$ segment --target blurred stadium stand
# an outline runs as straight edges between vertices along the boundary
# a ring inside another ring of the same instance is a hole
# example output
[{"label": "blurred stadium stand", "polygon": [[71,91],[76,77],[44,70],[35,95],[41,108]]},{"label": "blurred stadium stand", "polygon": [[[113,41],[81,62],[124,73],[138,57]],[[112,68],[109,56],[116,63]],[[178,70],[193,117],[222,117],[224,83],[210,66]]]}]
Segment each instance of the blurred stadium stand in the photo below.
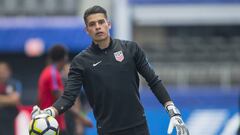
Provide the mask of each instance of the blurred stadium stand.
[{"label": "blurred stadium stand", "polygon": [[[240,0],[211,0],[207,1],[193,0],[173,0],[169,1],[165,0],[130,0],[127,2],[122,2],[120,6],[127,6],[129,9],[131,28],[126,27],[122,33],[132,33],[132,38],[139,43],[146,52],[154,68],[167,85],[174,85],[181,89],[186,89],[192,85],[216,85],[223,89],[228,89],[239,86],[240,82],[240,54],[238,53],[240,50],[240,20],[236,13],[240,12]],[[32,64],[37,58],[28,58],[24,53],[24,49],[25,45],[28,40],[37,38],[43,41],[45,51],[55,43],[61,43],[66,45],[69,49],[73,56],[78,52],[87,47],[91,42],[84,30],[84,24],[80,16],[86,7],[93,5],[95,1],[89,3],[85,0],[25,0],[0,0],[0,16],[0,46],[1,58],[13,63],[15,71],[18,74],[22,70],[32,66]],[[107,0],[110,4],[106,4],[104,0],[103,2],[97,2],[103,5],[114,15],[113,22],[119,22],[120,28],[113,26],[113,36],[116,35],[119,39],[117,32],[125,28],[120,24],[127,24],[126,19],[113,12],[120,12],[127,9],[122,7],[116,11],[114,7],[119,6],[117,1],[112,2]],[[29,63],[24,64],[22,68],[15,68],[15,55],[22,59],[28,59]],[[26,76],[15,76],[22,80],[27,90],[31,91],[36,90],[25,81],[31,74],[26,72]],[[228,14],[221,14],[224,12],[216,12],[210,15],[215,15],[219,18],[213,18],[208,16],[209,11],[216,9],[220,9]],[[43,67],[44,63],[44,57],[39,57],[40,61],[39,67]],[[34,73],[39,74],[39,70],[32,68]],[[37,81],[37,74],[34,80]],[[197,10],[193,8],[197,6]],[[200,11],[203,11],[199,16]],[[187,16],[184,16],[187,11]],[[212,10],[210,6],[214,7]],[[229,20],[228,22],[222,20]],[[205,8],[206,12],[203,12]]]},{"label": "blurred stadium stand", "polygon": [[[199,132],[194,134],[218,135],[223,131],[227,121],[234,115],[238,116],[239,106],[240,62],[240,0],[127,0],[105,0],[101,1],[91,0],[0,0],[0,60],[6,60],[11,64],[14,72],[14,77],[22,80],[24,88],[23,95],[23,102],[25,105],[30,104],[35,104],[37,83],[37,78],[45,64],[45,54],[38,57],[30,58],[25,54],[24,49],[26,42],[30,39],[41,39],[44,44],[44,52],[55,43],[62,43],[70,50],[71,58],[91,43],[90,39],[84,31],[84,24],[82,20],[83,11],[88,7],[97,4],[102,5],[109,10],[110,18],[113,22],[112,35],[117,38],[130,39],[137,41],[145,51],[153,67],[167,86],[179,105],[183,108],[183,116],[188,120],[193,118],[193,113],[198,115],[200,111],[195,109],[209,109],[215,113],[217,109],[223,110],[225,118],[214,133],[207,133]],[[150,119],[151,132],[154,135],[158,134],[158,129],[157,122],[162,121],[166,126],[168,121],[162,111],[156,109],[159,104],[156,105],[157,101],[149,103],[154,98],[143,91],[143,101]],[[159,114],[163,114],[159,117],[165,120],[154,120]],[[230,102],[222,104],[225,99],[229,100]],[[95,131],[89,131],[90,135],[94,135]],[[143,80],[143,89],[147,89]],[[211,106],[203,106],[211,102]],[[167,127],[162,127],[163,131]]]},{"label": "blurred stadium stand", "polygon": [[[240,64],[239,66],[240,57],[239,53],[240,49],[240,35],[239,26],[184,26],[158,27],[145,26],[136,28],[135,34],[135,38],[139,41],[142,46],[147,52],[150,61],[152,62],[154,67],[166,83],[174,85],[178,84],[179,86],[184,85],[184,86],[189,85],[216,85],[220,86],[224,89],[229,88],[232,86],[238,86],[240,82],[239,74]],[[151,35],[149,34],[154,33]]]},{"label": "blurred stadium stand", "polygon": [[28,16],[35,16],[54,15],[76,15],[78,10],[78,5],[79,0],[0,0],[0,15],[17,16],[27,15]]},{"label": "blurred stadium stand", "polygon": [[133,8],[132,11],[134,27],[133,28],[133,37],[147,52],[150,61],[157,72],[166,84],[176,86],[180,89],[188,89],[188,86],[201,85],[212,85],[219,86],[221,90],[231,89],[231,87],[238,87],[240,83],[239,73],[240,65],[239,66],[240,57],[239,53],[240,47],[240,33],[239,29],[240,23],[240,17],[238,13],[240,12],[240,1],[238,0],[186,0],[148,0],[130,0]]},{"label": "blurred stadium stand", "polygon": [[51,18],[45,17],[35,17],[27,18],[29,17],[11,18],[0,18],[0,37],[1,35],[0,42],[0,51],[5,52],[9,52],[9,53],[13,52],[24,53],[24,47],[27,41],[31,39],[37,38],[43,41],[45,47],[45,51],[55,43],[61,43],[66,45],[70,51],[75,53],[80,51],[88,46],[91,42],[90,38],[87,35],[84,29],[84,24],[80,18],[76,17],[68,17],[52,17]]}]

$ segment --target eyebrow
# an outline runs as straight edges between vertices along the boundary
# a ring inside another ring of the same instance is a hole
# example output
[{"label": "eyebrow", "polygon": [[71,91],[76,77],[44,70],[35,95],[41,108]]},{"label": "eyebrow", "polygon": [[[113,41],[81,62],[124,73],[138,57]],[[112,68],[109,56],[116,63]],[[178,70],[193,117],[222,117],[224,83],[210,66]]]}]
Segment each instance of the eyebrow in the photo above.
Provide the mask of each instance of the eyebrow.
[{"label": "eyebrow", "polygon": [[99,19],[99,20],[87,22],[89,23],[87,24],[92,23],[93,23],[104,20],[105,22],[105,19]]}]

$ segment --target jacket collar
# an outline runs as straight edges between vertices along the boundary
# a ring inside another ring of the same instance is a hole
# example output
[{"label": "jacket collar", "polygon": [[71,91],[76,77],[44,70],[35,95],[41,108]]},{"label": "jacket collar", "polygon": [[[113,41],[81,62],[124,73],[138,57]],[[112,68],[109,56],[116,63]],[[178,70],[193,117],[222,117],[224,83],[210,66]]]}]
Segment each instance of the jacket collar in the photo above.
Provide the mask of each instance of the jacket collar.
[{"label": "jacket collar", "polygon": [[111,37],[110,38],[110,42],[108,47],[103,49],[99,48],[99,45],[94,43],[95,42],[92,42],[91,47],[89,47],[95,51],[99,51],[100,52],[108,50],[113,48],[113,41]]}]

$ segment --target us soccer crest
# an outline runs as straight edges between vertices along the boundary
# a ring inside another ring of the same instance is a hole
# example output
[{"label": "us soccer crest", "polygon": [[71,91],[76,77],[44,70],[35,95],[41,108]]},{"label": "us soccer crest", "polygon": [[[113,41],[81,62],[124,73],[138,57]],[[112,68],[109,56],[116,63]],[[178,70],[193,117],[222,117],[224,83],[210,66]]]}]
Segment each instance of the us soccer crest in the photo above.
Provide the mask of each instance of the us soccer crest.
[{"label": "us soccer crest", "polygon": [[124,56],[122,51],[118,51],[114,53],[114,54],[116,61],[122,62],[124,60]]}]

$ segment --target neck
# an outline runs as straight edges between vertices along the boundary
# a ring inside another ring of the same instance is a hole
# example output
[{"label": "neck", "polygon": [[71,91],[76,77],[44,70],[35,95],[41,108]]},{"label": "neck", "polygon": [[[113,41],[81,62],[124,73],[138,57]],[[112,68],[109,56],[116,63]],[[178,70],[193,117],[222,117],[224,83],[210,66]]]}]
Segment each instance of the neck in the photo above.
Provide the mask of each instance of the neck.
[{"label": "neck", "polygon": [[61,71],[59,70],[61,70],[61,65],[58,63],[52,63],[56,66],[57,70]]},{"label": "neck", "polygon": [[99,41],[94,41],[94,43],[98,45],[100,49],[104,49],[108,47],[110,43],[110,38],[109,35],[106,39]]}]

